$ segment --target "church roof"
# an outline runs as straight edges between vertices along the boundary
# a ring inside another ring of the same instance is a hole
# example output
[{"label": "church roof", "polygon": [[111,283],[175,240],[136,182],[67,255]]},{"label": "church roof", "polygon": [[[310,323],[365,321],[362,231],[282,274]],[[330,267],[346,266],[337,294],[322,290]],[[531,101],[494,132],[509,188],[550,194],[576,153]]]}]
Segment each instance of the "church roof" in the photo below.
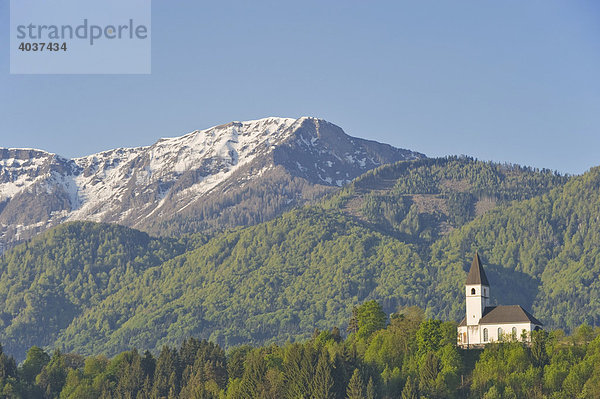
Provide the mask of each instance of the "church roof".
[{"label": "church roof", "polygon": [[503,323],[526,322],[530,322],[539,325],[543,325],[541,322],[519,305],[502,305],[504,306],[486,307],[484,311],[483,315],[478,324],[496,324]]},{"label": "church roof", "polygon": [[489,286],[489,281],[488,283],[487,277],[483,269],[478,253],[476,252],[469,272],[466,281],[466,285],[473,285],[478,284]]},{"label": "church roof", "polygon": [[[477,324],[505,324],[527,322],[542,326],[543,324],[519,305],[502,305],[500,306],[486,307],[482,317]],[[462,319],[458,326],[465,326],[466,322],[465,318]]]}]

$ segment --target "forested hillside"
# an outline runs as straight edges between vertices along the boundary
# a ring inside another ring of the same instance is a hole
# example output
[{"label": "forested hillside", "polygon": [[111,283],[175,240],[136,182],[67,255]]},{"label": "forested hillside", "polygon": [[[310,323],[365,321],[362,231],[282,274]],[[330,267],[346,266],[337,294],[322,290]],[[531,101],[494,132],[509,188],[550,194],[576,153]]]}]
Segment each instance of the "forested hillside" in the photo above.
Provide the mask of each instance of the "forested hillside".
[{"label": "forested hillside", "polygon": [[430,265],[436,270],[436,284],[439,293],[437,314],[444,314],[457,319],[463,312],[462,304],[455,301],[465,270],[464,254],[478,250],[484,257],[491,285],[491,294],[499,303],[516,302],[530,309],[548,326],[570,330],[584,321],[594,325],[600,325],[600,168],[596,167],[547,194],[503,208],[494,210],[468,224],[432,245]]},{"label": "forested hillside", "polygon": [[3,255],[0,262],[0,340],[10,353],[21,354],[32,345],[53,345],[59,333],[71,323],[72,319],[87,309],[95,306],[125,285],[137,279],[147,268],[157,265],[184,252],[189,248],[202,242],[201,237],[178,240],[150,238],[146,233],[116,225],[76,222],[59,226]]},{"label": "forested hillside", "polygon": [[510,339],[503,342],[488,344],[484,350],[460,350],[455,345],[456,323],[425,319],[420,308],[401,308],[389,319],[377,302],[369,301],[354,308],[349,337],[344,339],[337,328],[314,332],[310,338],[302,342],[258,347],[239,346],[226,350],[211,342],[189,338],[176,347],[165,346],[154,354],[133,349],[121,353],[110,359],[102,355],[85,357],[78,354],[55,351],[51,356],[38,347],[29,348],[25,361],[18,367],[13,359],[0,351],[0,396],[10,398],[36,398],[95,399],[116,397],[137,398],[275,399],[296,398],[334,399],[501,398],[560,399],[600,397],[600,330],[582,324],[572,336],[566,337],[562,331],[535,331],[529,344]]},{"label": "forested hillside", "polygon": [[539,170],[518,165],[483,162],[464,156],[420,160],[390,164],[369,171],[335,194],[325,203],[325,207],[332,207],[352,216],[373,228],[379,229],[404,241],[416,244],[427,253],[429,245],[442,236],[499,206],[518,200],[524,200],[547,193],[553,188],[562,186],[569,178],[548,170]]},{"label": "forested hillside", "polygon": [[326,328],[330,325],[344,325],[352,306],[368,298],[381,298],[389,311],[404,303],[423,303],[431,281],[426,266],[410,245],[360,226],[340,213],[311,208],[292,212],[270,222],[216,237],[207,244],[156,267],[147,269],[142,276],[78,317],[62,332],[56,344],[83,353],[114,353],[127,346],[158,348],[165,343],[173,344],[189,336],[205,337],[225,346],[251,342],[281,342],[308,337],[316,327]]},{"label": "forested hillside", "polygon": [[[213,237],[192,236],[185,239],[154,239],[138,232],[109,225],[75,224],[59,227],[8,253],[0,260],[0,293],[4,306],[0,339],[6,351],[23,359],[25,348],[35,344],[62,348],[85,354],[115,354],[133,346],[157,350],[164,344],[176,345],[189,336],[205,337],[225,347],[246,343],[264,344],[309,338],[314,328],[345,327],[354,305],[374,298],[382,303],[384,311],[391,314],[398,306],[419,305],[429,316],[458,321],[464,312],[463,283],[475,249],[479,251],[491,284],[492,300],[499,304],[521,304],[549,327],[570,331],[583,322],[600,325],[599,278],[600,169],[596,168],[582,176],[566,178],[547,171],[478,162],[464,157],[399,163],[378,169],[317,205],[300,208],[268,222],[219,234]],[[111,240],[88,240],[89,230],[110,231]],[[463,193],[473,214],[460,213],[469,207],[448,205]],[[48,319],[49,329],[41,327],[36,321]],[[10,295],[12,286],[18,287],[19,295]],[[437,208],[429,208],[428,202],[436,203]]]}]

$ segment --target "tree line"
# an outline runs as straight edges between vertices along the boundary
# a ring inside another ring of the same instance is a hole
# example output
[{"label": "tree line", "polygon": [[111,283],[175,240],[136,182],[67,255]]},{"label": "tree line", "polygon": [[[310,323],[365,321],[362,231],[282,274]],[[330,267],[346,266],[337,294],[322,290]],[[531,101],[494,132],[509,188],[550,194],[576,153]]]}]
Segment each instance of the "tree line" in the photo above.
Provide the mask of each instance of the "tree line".
[{"label": "tree line", "polygon": [[55,350],[51,355],[35,345],[29,349],[25,361],[18,366],[14,359],[0,350],[0,397],[7,398],[251,398],[297,398],[350,399],[399,398],[406,399],[429,398],[597,398],[600,394],[600,329],[582,325],[569,337],[559,330],[535,332],[529,344],[518,340],[489,344],[482,350],[461,350],[456,345],[456,323],[425,318],[422,310],[416,307],[401,308],[388,318],[378,302],[368,301],[353,309],[346,334],[335,328],[324,331],[316,330],[310,339],[300,342],[254,347],[246,345],[232,347],[227,351],[213,342],[188,338],[177,347],[164,346],[155,356],[148,351],[141,353],[135,349],[123,352],[110,359],[102,355],[86,356]]}]

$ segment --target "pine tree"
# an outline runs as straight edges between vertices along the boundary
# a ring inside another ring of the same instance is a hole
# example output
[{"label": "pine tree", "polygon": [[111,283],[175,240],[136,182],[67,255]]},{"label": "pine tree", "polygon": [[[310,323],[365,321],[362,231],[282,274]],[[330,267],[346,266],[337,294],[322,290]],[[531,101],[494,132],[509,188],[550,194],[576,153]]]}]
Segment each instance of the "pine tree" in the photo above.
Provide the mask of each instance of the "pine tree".
[{"label": "pine tree", "polygon": [[254,351],[247,356],[244,372],[240,385],[240,389],[241,397],[246,398],[257,398],[262,396],[265,390],[265,374],[269,370],[262,353],[259,351]]},{"label": "pine tree", "polygon": [[401,398],[404,399],[418,399],[419,397],[417,388],[417,384],[413,382],[412,378],[409,376],[404,387],[402,391]]},{"label": "pine tree", "polygon": [[365,387],[362,378],[358,369],[355,369],[351,378],[348,384],[347,391],[347,399],[366,399],[365,392]]},{"label": "pine tree", "polygon": [[178,393],[178,384],[179,382],[177,377],[178,361],[178,355],[176,350],[172,350],[168,346],[164,346],[162,349],[156,364],[153,390],[152,394],[156,397],[167,397],[172,387],[175,393]]},{"label": "pine tree", "polygon": [[374,385],[373,378],[371,377],[369,377],[369,379],[366,390],[366,398],[369,399],[375,399],[376,397],[375,387]]},{"label": "pine tree", "polygon": [[331,364],[328,358],[329,356],[327,351],[324,347],[320,353],[314,376],[311,385],[312,397],[316,399],[329,399],[334,397],[333,392],[333,387],[334,383],[331,371]]},{"label": "pine tree", "polygon": [[357,333],[359,328],[358,321],[358,309],[355,305],[352,310],[352,316],[348,323],[347,332],[352,333]]}]

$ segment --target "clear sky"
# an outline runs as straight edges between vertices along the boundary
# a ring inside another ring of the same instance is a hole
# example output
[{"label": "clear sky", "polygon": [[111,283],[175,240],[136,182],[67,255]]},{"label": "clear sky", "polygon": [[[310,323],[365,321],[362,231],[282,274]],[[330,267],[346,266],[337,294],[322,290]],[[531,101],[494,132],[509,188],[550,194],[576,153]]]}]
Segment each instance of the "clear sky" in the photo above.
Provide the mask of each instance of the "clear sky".
[{"label": "clear sky", "polygon": [[342,127],[349,134],[423,152],[430,156],[465,154],[486,160],[505,161],[579,174],[600,163],[600,4],[597,0],[413,1],[243,1],[153,0],[152,11],[152,75],[95,76],[9,75],[9,0],[0,0],[0,119],[0,147],[37,147],[72,158],[116,147],[149,145],[161,137],[172,137],[226,122],[273,116],[299,117],[307,115],[323,118]]}]

